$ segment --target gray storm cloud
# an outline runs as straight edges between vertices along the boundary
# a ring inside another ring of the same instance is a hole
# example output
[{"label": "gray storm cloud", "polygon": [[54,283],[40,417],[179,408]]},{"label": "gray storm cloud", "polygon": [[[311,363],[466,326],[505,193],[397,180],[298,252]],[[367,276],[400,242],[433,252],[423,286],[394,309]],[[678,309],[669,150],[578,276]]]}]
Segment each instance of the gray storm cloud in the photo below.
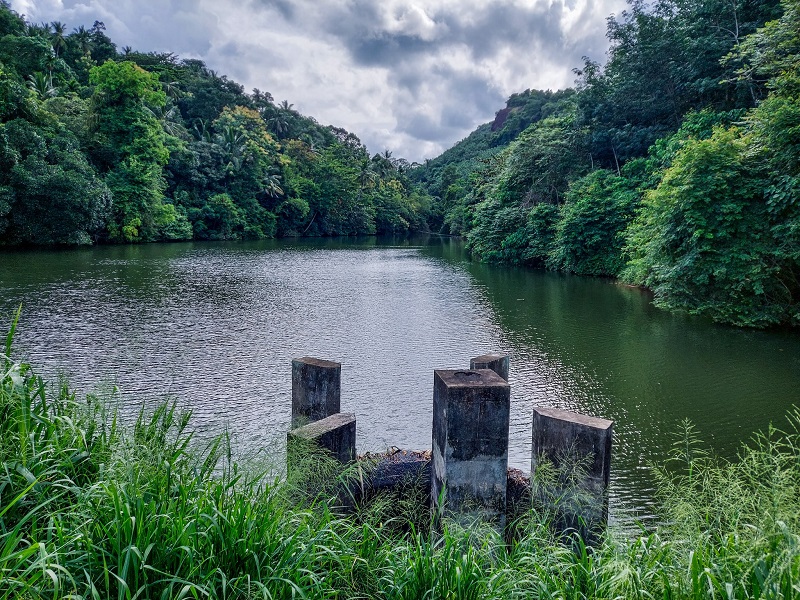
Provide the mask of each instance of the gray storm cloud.
[{"label": "gray storm cloud", "polygon": [[102,20],[115,43],[144,51],[172,51],[184,58],[203,58],[209,66],[250,88],[270,91],[277,100],[287,99],[298,109],[322,122],[342,126],[357,134],[373,153],[388,148],[412,161],[433,157],[494,116],[510,94],[529,88],[555,89],[572,85],[572,68],[582,65],[582,55],[602,61],[606,50],[605,18],[625,8],[625,0],[416,0],[246,0],[12,0],[11,6],[33,22],[61,20],[71,28]]}]

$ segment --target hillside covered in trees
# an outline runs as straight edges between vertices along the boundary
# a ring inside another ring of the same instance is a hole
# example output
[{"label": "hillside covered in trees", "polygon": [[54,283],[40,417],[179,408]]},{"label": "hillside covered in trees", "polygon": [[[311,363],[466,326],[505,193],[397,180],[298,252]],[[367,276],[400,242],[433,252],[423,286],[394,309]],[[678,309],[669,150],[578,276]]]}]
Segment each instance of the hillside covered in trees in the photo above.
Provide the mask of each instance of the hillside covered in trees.
[{"label": "hillside covered in trees", "polygon": [[277,105],[269,93],[256,90],[249,94],[237,83],[208,69],[200,60],[181,60],[172,54],[140,53],[129,48],[117,49],[100,22],[69,31],[64,23],[29,24],[0,0],[0,245],[64,245],[182,240],[252,239],[285,235],[338,235],[396,233],[425,229],[430,198],[410,183],[406,175],[409,164],[386,153],[370,156],[358,137],[342,129],[324,126],[294,110],[287,101]]},{"label": "hillside covered in trees", "polygon": [[800,325],[800,0],[657,0],[651,3],[633,0],[627,11],[608,20],[609,53],[605,66],[588,59],[576,72],[578,87],[558,92],[529,91],[512,96],[492,124],[483,125],[456,146],[411,173],[438,201],[432,228],[466,237],[472,254],[483,260],[533,266],[581,274],[613,277],[653,290],[656,304],[743,326]]},{"label": "hillside covered in trees", "polygon": [[553,91],[528,90],[513,95],[495,118],[438,157],[416,168],[386,152],[371,156],[353,133],[321,124],[257,89],[247,94],[239,84],[210,70],[201,61],[117,48],[98,21],[90,28],[28,23],[0,0],[0,246],[146,242],[150,241],[248,239],[293,235],[349,235],[432,230],[466,237],[469,249],[477,259],[609,277],[653,290],[656,304],[743,326],[800,325],[800,0],[630,0],[629,10],[608,20],[610,47],[605,65],[588,58],[578,70],[576,89]]}]

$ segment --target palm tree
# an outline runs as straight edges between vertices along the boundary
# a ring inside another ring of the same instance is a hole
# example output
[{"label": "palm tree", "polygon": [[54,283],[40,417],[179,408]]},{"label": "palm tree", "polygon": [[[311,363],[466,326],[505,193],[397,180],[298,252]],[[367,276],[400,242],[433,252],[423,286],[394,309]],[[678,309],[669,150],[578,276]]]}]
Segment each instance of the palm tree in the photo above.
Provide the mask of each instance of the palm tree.
[{"label": "palm tree", "polygon": [[319,148],[325,146],[325,138],[318,128],[310,128],[299,137],[308,144],[313,153],[319,153]]},{"label": "palm tree", "polygon": [[243,148],[244,136],[234,125],[227,125],[218,133],[215,142],[229,154],[237,154]]},{"label": "palm tree", "polygon": [[268,120],[268,125],[276,135],[279,139],[283,139],[284,135],[288,132],[289,128],[289,124],[285,117],[285,116],[278,114]]},{"label": "palm tree", "polygon": [[44,100],[57,95],[58,89],[52,85],[52,80],[43,73],[41,72],[36,72],[28,76],[27,86],[34,91],[40,100]]},{"label": "palm tree", "polygon": [[198,140],[210,143],[212,140],[210,129],[208,128],[207,121],[202,119],[199,119],[194,123],[193,128]]},{"label": "palm tree", "polygon": [[370,160],[366,159],[362,163],[358,178],[361,189],[370,189],[374,187],[379,178],[378,174],[371,168]]},{"label": "palm tree", "polygon": [[226,167],[226,174],[234,175],[240,171],[242,167],[245,158],[240,155],[232,155]]},{"label": "palm tree", "polygon": [[85,56],[90,55],[94,44],[93,43],[91,33],[82,25],[73,30],[73,34],[70,36],[74,41],[81,54]]},{"label": "palm tree", "polygon": [[235,174],[240,170],[244,161],[245,140],[245,136],[232,125],[227,125],[220,130],[215,137],[215,142],[223,151],[228,161],[226,167],[226,171],[230,174]]},{"label": "palm tree", "polygon": [[293,112],[292,108],[294,104],[290,104],[287,100],[283,100],[280,105],[279,105],[281,109],[287,112]]},{"label": "palm tree", "polygon": [[33,37],[44,37],[49,38],[50,34],[50,26],[48,23],[44,23],[38,24],[28,23],[26,26],[26,32],[28,36]]},{"label": "palm tree", "polygon": [[263,192],[271,198],[277,199],[284,194],[284,191],[280,184],[280,179],[278,175],[272,174],[266,177],[264,181],[264,187]]},{"label": "palm tree", "polygon": [[183,91],[179,88],[179,82],[175,81],[168,82],[161,82],[164,90],[167,96],[172,99],[176,100],[180,98],[184,95]]},{"label": "palm tree", "polygon": [[53,84],[53,72],[58,63],[64,61],[59,61],[59,60],[53,51],[52,51],[44,58],[43,63],[45,67],[48,71],[48,80],[51,87]]},{"label": "palm tree", "polygon": [[403,174],[410,170],[412,168],[412,164],[407,160],[403,158],[396,159],[392,157],[391,161],[398,173]]},{"label": "palm tree", "polygon": [[180,113],[177,106],[173,105],[168,109],[162,108],[152,108],[145,105],[145,109],[155,118],[160,122],[165,132],[170,135],[177,137],[179,137],[182,131]]},{"label": "palm tree", "polygon": [[263,92],[257,88],[254,88],[252,95],[253,102],[260,107],[270,104],[274,101],[273,96],[268,92]]},{"label": "palm tree", "polygon": [[375,154],[371,160],[373,169],[380,178],[385,178],[395,170],[391,158],[392,154],[388,149],[382,154]]},{"label": "palm tree", "polygon": [[64,35],[66,31],[66,25],[63,23],[58,21],[50,22],[52,27],[51,44],[57,58],[60,50],[62,50],[66,47],[67,43]]}]

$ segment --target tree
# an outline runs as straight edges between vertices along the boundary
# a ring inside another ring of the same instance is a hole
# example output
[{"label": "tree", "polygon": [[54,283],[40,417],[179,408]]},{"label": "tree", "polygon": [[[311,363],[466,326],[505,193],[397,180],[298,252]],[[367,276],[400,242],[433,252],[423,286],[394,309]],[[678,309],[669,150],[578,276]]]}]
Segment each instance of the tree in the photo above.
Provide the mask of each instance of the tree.
[{"label": "tree", "polygon": [[782,294],[775,278],[777,268],[770,256],[772,244],[767,207],[764,201],[763,172],[749,155],[746,139],[737,128],[717,128],[710,139],[689,141],[679,152],[657,188],[645,194],[641,211],[627,233],[628,247],[632,257],[624,276],[628,281],[645,285],[654,290],[656,305],[709,316],[714,320],[750,326],[765,326],[780,322],[783,317],[779,299]]},{"label": "tree", "polygon": [[241,239],[244,233],[245,219],[240,209],[227,194],[217,194],[209,198],[202,210],[202,219],[195,218],[195,221],[203,224],[199,227],[198,236],[202,239],[213,239],[222,240]]},{"label": "tree", "polygon": [[[30,123],[44,149],[16,155],[14,148],[0,141],[0,150],[10,162],[0,171],[0,227],[20,243],[66,243],[70,238],[48,216],[57,214],[66,231],[78,231],[71,215],[86,220],[84,234],[73,238],[118,243],[194,238],[204,239],[259,238],[275,235],[279,220],[284,232],[317,235],[375,232],[376,202],[385,228],[396,230],[419,225],[426,202],[415,193],[398,167],[407,164],[384,154],[384,177],[371,170],[364,176],[361,166],[370,164],[369,156],[358,138],[345,130],[322,126],[313,119],[302,115],[287,101],[276,107],[270,94],[256,89],[246,95],[241,85],[209,69],[198,59],[181,60],[170,52],[140,52],[123,47],[123,61],[99,20],[90,28],[80,26],[67,36],[64,23],[29,25],[0,0],[0,125],[19,120]],[[111,209],[87,212],[68,189],[81,190],[94,207],[104,206],[101,197],[113,200]],[[85,161],[69,156],[60,165],[51,161],[67,146]],[[52,199],[39,194],[48,187],[53,188]],[[66,216],[50,200],[73,211]],[[97,215],[104,215],[102,227],[95,229]]]},{"label": "tree", "polygon": [[767,82],[768,96],[746,119],[750,129],[749,142],[751,150],[769,174],[766,191],[766,201],[772,239],[771,257],[776,270],[780,302],[785,309],[784,320],[795,325],[800,324],[800,101],[800,0],[783,0],[784,13],[780,20],[769,23],[746,41],[741,48],[741,56],[757,75],[770,77]]},{"label": "tree", "polygon": [[549,220],[546,228],[540,217],[545,216],[550,219],[556,211],[542,209],[536,212],[537,218],[531,223],[528,218],[529,213],[540,204],[548,204],[556,207],[562,203],[570,181],[583,175],[589,168],[588,154],[585,150],[585,134],[575,124],[573,104],[564,104],[562,113],[534,123],[494,161],[483,177],[488,177],[480,192],[481,199],[476,204],[467,246],[478,256],[486,260],[531,264],[541,264],[546,255],[539,252],[548,242],[531,240],[528,236],[542,232],[549,237],[551,233]]},{"label": "tree", "polygon": [[622,234],[633,217],[634,210],[639,200],[639,195],[633,182],[610,171],[601,169],[594,171],[571,184],[566,194],[566,201],[561,210],[560,217],[555,227],[555,233],[547,264],[553,268],[585,275],[617,276],[624,266],[622,248],[624,243]]},{"label": "tree", "polygon": [[32,116],[36,110],[29,91],[16,77],[4,70],[0,62],[0,123],[18,118],[27,118]]},{"label": "tree", "polygon": [[80,54],[84,56],[90,56],[93,48],[92,34],[82,25],[72,31],[74,32],[69,37],[69,42],[73,43]]},{"label": "tree", "polygon": [[7,167],[0,175],[0,203],[6,205],[6,209],[0,211],[6,215],[0,219],[0,239],[6,244],[91,244],[101,232],[109,211],[111,198],[108,188],[98,177],[80,150],[77,140],[70,132],[60,128],[52,129],[37,127],[22,118],[0,126],[0,158]]},{"label": "tree", "polygon": [[28,75],[38,71],[46,70],[51,73],[56,70],[62,70],[65,66],[62,61],[58,61],[46,40],[38,37],[30,37],[7,35],[0,39],[0,62],[9,73],[14,73],[23,81]]},{"label": "tree", "polygon": [[733,49],[744,36],[775,15],[777,0],[757,2],[734,0],[630,0],[630,10],[609,19],[607,35],[611,43],[608,61],[604,67],[587,59],[582,69],[576,71],[580,78],[579,110],[581,123],[590,129],[592,157],[600,166],[617,170],[629,159],[643,156],[656,140],[675,131],[688,111],[706,108],[721,111],[753,106],[760,92],[735,79],[733,66],[720,63],[720,59]]},{"label": "tree", "polygon": [[0,0],[0,37],[10,34],[17,36],[25,34],[26,29],[26,22],[17,13],[11,10],[7,0]]},{"label": "tree", "polygon": [[178,70],[176,80],[187,90],[191,92],[182,96],[177,103],[185,121],[192,123],[202,120],[211,123],[220,115],[224,108],[232,108],[236,106],[242,106],[247,107],[250,101],[242,86],[224,77],[213,76],[211,72],[201,60],[185,60],[181,62],[182,68]]},{"label": "tree", "polygon": [[162,127],[147,105],[162,109],[166,103],[166,97],[156,75],[147,72],[131,62],[117,62],[111,60],[91,69],[90,82],[95,85],[93,108],[96,126],[95,137],[95,156],[103,170],[107,172],[106,181],[114,196],[114,217],[109,225],[109,236],[112,241],[145,241],[158,239],[156,216],[160,210],[166,185],[162,171],[169,158]]},{"label": "tree", "polygon": [[566,115],[550,117],[534,124],[528,129],[510,146],[503,170],[497,175],[495,194],[503,202],[516,202],[528,207],[543,202],[554,204],[562,204],[569,182],[587,171],[589,166],[588,155],[585,148],[585,136],[583,131],[576,126],[574,115],[567,111]]},{"label": "tree", "polygon": [[541,268],[551,266],[551,259],[561,212],[558,206],[550,204],[537,204],[527,213],[524,224],[501,241],[499,250],[496,254],[499,260],[513,264],[526,265]]},{"label": "tree", "polygon": [[278,139],[283,139],[289,130],[289,124],[285,117],[279,113],[272,117],[268,121],[270,127],[275,134]]},{"label": "tree", "polygon": [[63,22],[54,21],[50,24],[52,28],[51,39],[51,44],[56,57],[58,57],[60,52],[66,48],[67,42],[65,36],[66,26]]},{"label": "tree", "polygon": [[279,176],[275,174],[271,174],[266,176],[263,183],[263,192],[271,198],[279,198],[285,193],[281,185]]},{"label": "tree", "polygon": [[214,122],[215,142],[222,150],[227,162],[226,169],[229,174],[229,190],[233,198],[255,197],[265,192],[265,184],[274,169],[278,167],[278,146],[269,133],[263,120],[256,110],[240,106],[231,109],[226,108]]},{"label": "tree", "polygon": [[58,89],[52,85],[52,80],[42,73],[38,71],[28,76],[28,80],[27,85],[36,95],[41,100],[45,100],[58,94]]}]

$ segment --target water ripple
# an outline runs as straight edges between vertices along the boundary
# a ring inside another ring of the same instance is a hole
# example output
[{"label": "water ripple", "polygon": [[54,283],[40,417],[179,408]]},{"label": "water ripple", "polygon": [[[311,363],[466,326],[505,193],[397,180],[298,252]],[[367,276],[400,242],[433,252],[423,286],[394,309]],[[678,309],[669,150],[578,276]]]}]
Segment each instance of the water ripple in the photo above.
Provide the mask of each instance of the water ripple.
[{"label": "water ripple", "polygon": [[379,451],[387,447],[430,448],[433,369],[466,367],[471,357],[490,351],[510,352],[512,395],[510,465],[530,469],[532,407],[541,404],[610,418],[616,422],[611,497],[618,516],[626,506],[649,515],[652,499],[651,465],[663,463],[680,420],[691,418],[712,446],[730,456],[753,431],[781,418],[791,404],[800,402],[800,340],[792,334],[740,332],[655,310],[639,292],[601,281],[480,265],[467,261],[458,242],[415,245],[318,241],[228,244],[180,244],[61,252],[21,252],[0,255],[0,315],[8,315],[21,302],[24,308],[17,349],[47,375],[64,369],[80,391],[117,384],[128,418],[142,406],[169,395],[194,412],[194,423],[201,437],[230,431],[239,454],[281,445],[290,420],[291,358],[310,355],[342,362],[342,410],[357,413],[359,451]]}]

